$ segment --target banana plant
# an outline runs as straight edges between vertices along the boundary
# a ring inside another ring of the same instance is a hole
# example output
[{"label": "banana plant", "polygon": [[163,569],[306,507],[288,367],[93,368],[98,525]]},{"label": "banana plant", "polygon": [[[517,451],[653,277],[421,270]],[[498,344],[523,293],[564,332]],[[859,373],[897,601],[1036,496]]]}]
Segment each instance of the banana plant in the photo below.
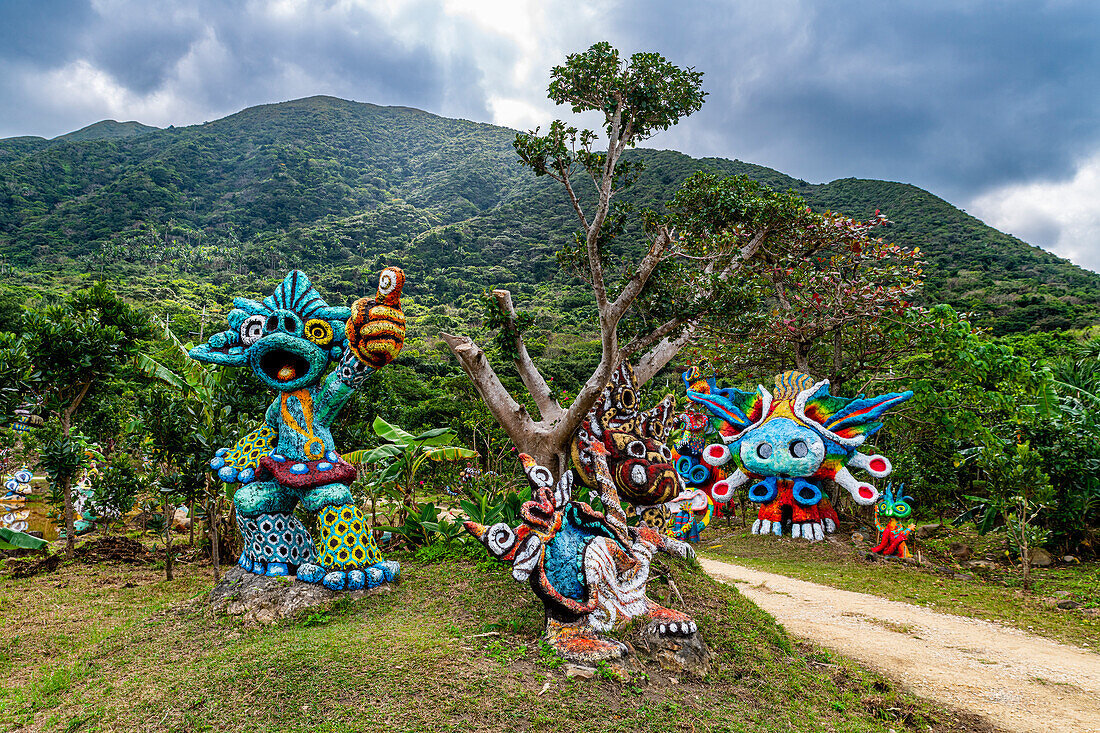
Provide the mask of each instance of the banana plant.
[{"label": "banana plant", "polygon": [[388,442],[369,450],[359,450],[343,455],[344,460],[356,465],[369,466],[384,464],[376,482],[384,485],[389,484],[397,486],[402,496],[402,511],[397,523],[402,523],[409,511],[417,512],[415,493],[417,473],[425,461],[439,462],[471,459],[479,455],[476,451],[460,446],[453,445],[459,436],[451,428],[436,428],[414,435],[389,423],[380,417],[376,417],[373,424],[374,434]]}]

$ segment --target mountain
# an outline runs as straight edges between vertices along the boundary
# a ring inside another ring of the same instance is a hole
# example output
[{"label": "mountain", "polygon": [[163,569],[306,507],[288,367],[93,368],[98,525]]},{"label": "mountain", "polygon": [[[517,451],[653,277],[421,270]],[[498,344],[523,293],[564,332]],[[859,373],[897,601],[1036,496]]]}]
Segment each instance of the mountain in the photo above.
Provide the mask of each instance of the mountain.
[{"label": "mountain", "polygon": [[[529,294],[553,282],[568,309],[567,280],[556,263],[555,252],[573,236],[573,214],[558,185],[521,169],[511,146],[515,131],[483,123],[444,118],[411,108],[377,106],[324,96],[249,108],[220,120],[190,127],[159,129],[133,123],[102,122],[53,141],[31,138],[0,139],[0,255],[25,274],[96,268],[126,276],[126,261],[147,272],[151,265],[217,284],[250,271],[269,277],[280,267],[304,266],[333,294],[355,293],[362,272],[388,262],[412,271],[408,291],[428,303],[471,303],[482,288],[506,284]],[[928,260],[925,298],[974,312],[997,333],[1085,326],[1100,320],[1100,276],[997,231],[926,191],[904,183],[851,179],[812,185],[758,165],[716,158],[698,160],[673,151],[635,150],[647,169],[625,198],[639,205],[657,205],[671,196],[683,179],[700,168],[746,175],[780,189],[794,189],[814,207],[866,218],[879,208],[894,222],[887,236],[902,245],[920,247]]]},{"label": "mountain", "polygon": [[90,125],[73,132],[54,138],[55,141],[79,142],[86,141],[126,138],[151,132],[160,129],[155,127],[142,124],[135,121],[121,122],[107,119]]}]

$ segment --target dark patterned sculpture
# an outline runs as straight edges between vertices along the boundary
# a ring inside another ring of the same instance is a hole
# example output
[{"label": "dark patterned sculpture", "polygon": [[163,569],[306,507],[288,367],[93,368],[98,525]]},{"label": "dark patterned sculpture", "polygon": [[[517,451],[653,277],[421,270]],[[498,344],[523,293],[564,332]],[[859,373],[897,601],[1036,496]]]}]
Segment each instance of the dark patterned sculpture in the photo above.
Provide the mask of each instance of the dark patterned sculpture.
[{"label": "dark patterned sculpture", "polygon": [[607,449],[607,463],[620,497],[636,507],[657,505],[675,499],[684,490],[673,465],[671,449],[665,443],[670,429],[675,397],[668,396],[652,410],[638,411],[638,391],[632,368],[625,360],[614,371],[608,384],[574,436],[571,448],[573,465],[581,479],[590,487],[596,487],[596,460],[590,449],[591,444],[599,443]]},{"label": "dark patterned sculpture", "polygon": [[689,398],[704,407],[719,421],[723,444],[708,445],[705,452],[708,464],[721,466],[731,462],[736,468],[726,481],[731,489],[751,482],[747,498],[761,505],[752,533],[781,535],[786,531],[793,537],[816,541],[836,528],[837,516],[820,485],[830,479],[846,489],[859,505],[872,505],[880,495],[873,485],[858,480],[848,471],[848,466],[861,469],[879,479],[893,471],[890,462],[881,455],[865,455],[856,449],[883,425],[877,418],[912,397],[912,392],[894,393],[871,398],[843,398],[830,395],[828,380],[815,383],[807,374],[791,371],[777,376],[774,396],[761,386],[753,393],[717,386],[713,377],[703,380],[694,366],[683,374]]},{"label": "dark patterned sculpture", "polygon": [[644,618],[648,632],[661,637],[686,637],[695,634],[698,627],[688,615],[657,605],[645,595],[651,558],[659,548],[691,555],[691,549],[644,525],[629,527],[622,511],[606,450],[601,442],[590,445],[594,482],[606,514],[572,498],[572,472],[566,471],[555,485],[550,469],[538,465],[527,454],[520,455],[534,496],[521,507],[522,524],[514,528],[502,522],[489,527],[467,521],[464,527],[484,544],[494,558],[511,564],[514,579],[528,583],[544,605],[546,617],[545,640],[565,659],[586,665],[627,655],[626,645],[604,634],[623,629],[634,618]]},{"label": "dark patterned sculpture", "polygon": [[[273,294],[260,302],[237,297],[228,316],[229,327],[189,353],[199,361],[232,366],[248,365],[260,381],[279,393],[268,409],[265,423],[229,449],[220,449],[210,465],[224,483],[241,483],[234,497],[244,548],[238,564],[254,573],[281,577],[295,572],[299,580],[322,583],[333,590],[353,590],[393,580],[399,571],[398,563],[384,561],[361,510],[354,504],[349,487],[357,471],[339,456],[329,429],[352,394],[375,371],[395,359],[403,344],[406,323],[399,304],[404,275],[397,267],[382,271],[375,299],[359,299],[351,308],[328,306],[301,271],[291,271]],[[320,537],[317,544],[292,513],[298,504],[317,516]]]}]

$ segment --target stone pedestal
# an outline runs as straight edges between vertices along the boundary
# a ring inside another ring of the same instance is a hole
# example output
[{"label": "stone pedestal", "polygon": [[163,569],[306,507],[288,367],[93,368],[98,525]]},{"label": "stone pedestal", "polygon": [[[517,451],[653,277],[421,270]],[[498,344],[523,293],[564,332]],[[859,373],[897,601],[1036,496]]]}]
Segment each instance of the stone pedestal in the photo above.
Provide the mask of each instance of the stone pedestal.
[{"label": "stone pedestal", "polygon": [[321,585],[298,581],[293,577],[281,578],[256,575],[235,566],[226,572],[209,595],[208,602],[212,610],[217,614],[240,618],[247,622],[268,624],[292,617],[306,609],[327,604],[339,598],[355,599],[370,595],[391,593],[394,589],[394,584],[384,583],[376,588],[349,592],[339,592],[330,590]]}]

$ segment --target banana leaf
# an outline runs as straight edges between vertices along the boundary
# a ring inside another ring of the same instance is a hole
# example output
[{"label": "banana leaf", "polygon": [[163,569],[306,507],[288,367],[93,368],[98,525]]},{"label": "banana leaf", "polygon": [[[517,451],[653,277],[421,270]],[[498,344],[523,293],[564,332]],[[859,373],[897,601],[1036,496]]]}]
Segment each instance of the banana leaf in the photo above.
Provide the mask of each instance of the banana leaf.
[{"label": "banana leaf", "polygon": [[37,550],[43,548],[48,544],[46,540],[35,537],[28,534],[5,527],[0,527],[0,549],[8,550],[13,549],[22,549]]},{"label": "banana leaf", "polygon": [[478,457],[479,454],[475,450],[457,446],[442,446],[425,450],[428,459],[434,461],[447,461]]}]

